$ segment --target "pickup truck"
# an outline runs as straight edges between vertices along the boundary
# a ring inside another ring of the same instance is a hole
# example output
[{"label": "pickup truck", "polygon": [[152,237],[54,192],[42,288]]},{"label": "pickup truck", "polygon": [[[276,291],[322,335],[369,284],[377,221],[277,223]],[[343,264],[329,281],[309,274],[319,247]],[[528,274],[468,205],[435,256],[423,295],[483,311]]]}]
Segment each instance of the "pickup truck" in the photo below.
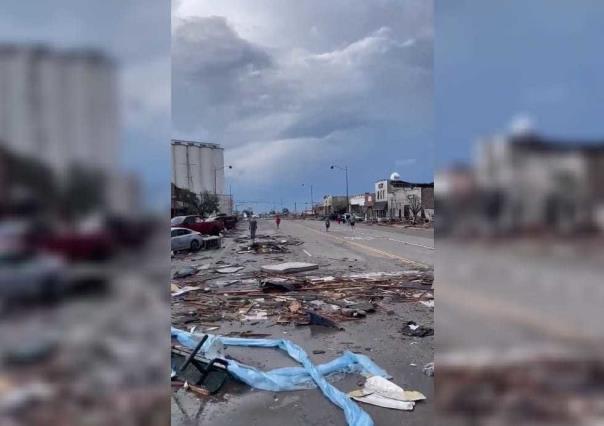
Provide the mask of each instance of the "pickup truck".
[{"label": "pickup truck", "polygon": [[223,222],[219,220],[205,220],[202,216],[196,215],[190,215],[188,216],[177,216],[171,219],[171,227],[187,228],[205,235],[219,235],[224,228]]},{"label": "pickup truck", "polygon": [[212,218],[209,219],[212,220],[218,220],[222,222],[224,226],[225,229],[232,229],[236,227],[238,220],[237,216],[231,215],[230,216],[225,214],[218,214],[218,215]]}]

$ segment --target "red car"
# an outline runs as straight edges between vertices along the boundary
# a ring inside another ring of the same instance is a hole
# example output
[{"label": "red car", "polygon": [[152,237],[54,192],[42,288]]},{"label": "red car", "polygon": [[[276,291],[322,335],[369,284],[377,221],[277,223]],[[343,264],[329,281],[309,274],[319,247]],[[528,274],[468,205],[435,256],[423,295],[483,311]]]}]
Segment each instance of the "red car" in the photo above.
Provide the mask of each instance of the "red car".
[{"label": "red car", "polygon": [[205,235],[219,235],[224,228],[224,224],[219,220],[213,220],[211,221],[205,220],[202,216],[194,215],[188,216],[177,216],[171,219],[171,227],[178,227],[187,228]]},{"label": "red car", "polygon": [[54,233],[48,234],[42,237],[38,240],[38,246],[51,252],[59,254],[71,261],[102,261],[110,259],[116,253],[117,249],[116,243],[109,233],[104,231],[86,232],[67,231],[69,232]]}]

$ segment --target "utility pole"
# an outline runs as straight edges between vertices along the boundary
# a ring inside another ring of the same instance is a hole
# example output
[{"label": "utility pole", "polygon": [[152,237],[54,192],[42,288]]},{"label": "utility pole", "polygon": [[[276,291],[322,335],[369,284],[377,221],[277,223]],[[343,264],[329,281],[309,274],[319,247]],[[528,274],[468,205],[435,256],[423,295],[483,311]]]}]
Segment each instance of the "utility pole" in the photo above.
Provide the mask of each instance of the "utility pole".
[{"label": "utility pole", "polygon": [[336,165],[331,165],[330,169],[334,169],[336,168],[345,171],[346,188],[347,208],[348,213],[351,213],[351,208],[350,204],[349,191],[348,171],[348,167],[347,165],[343,167]]},{"label": "utility pole", "polygon": [[214,195],[217,195],[217,171],[226,169],[227,168],[232,169],[232,165],[228,165],[220,168],[214,168]]},{"label": "utility pole", "polygon": [[[310,184],[310,207],[311,211],[313,214],[314,216],[314,210],[313,193],[313,186],[314,185]],[[307,185],[303,183],[302,186],[306,186]]]},{"label": "utility pole", "polygon": [[351,208],[349,194],[348,175],[348,168],[349,167],[345,166],[346,185],[346,192],[347,202],[348,212],[350,215],[351,211]]},{"label": "utility pole", "polygon": [[230,207],[230,212],[231,216],[233,214],[234,206],[232,194],[232,186],[229,182],[229,197],[230,203],[229,201]]}]

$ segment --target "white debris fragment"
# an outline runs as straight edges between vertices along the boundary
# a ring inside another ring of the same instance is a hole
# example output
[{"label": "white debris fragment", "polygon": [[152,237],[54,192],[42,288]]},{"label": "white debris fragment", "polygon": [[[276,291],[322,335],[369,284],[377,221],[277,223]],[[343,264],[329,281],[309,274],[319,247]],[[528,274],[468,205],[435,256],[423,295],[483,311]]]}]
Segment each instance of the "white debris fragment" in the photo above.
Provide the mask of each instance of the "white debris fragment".
[{"label": "white debris fragment", "polygon": [[421,392],[413,391],[406,391],[402,388],[388,380],[379,376],[371,376],[365,383],[363,388],[349,393],[349,396],[358,401],[387,408],[402,410],[413,410],[416,401],[427,399]]},{"label": "white debris fragment", "polygon": [[301,262],[285,262],[285,263],[266,265],[262,265],[261,269],[267,272],[285,273],[289,273],[300,272],[318,269],[318,264],[309,263]]},{"label": "white debris fragment", "polygon": [[432,308],[434,308],[434,300],[428,300],[426,301],[420,301],[420,303],[427,307]]}]

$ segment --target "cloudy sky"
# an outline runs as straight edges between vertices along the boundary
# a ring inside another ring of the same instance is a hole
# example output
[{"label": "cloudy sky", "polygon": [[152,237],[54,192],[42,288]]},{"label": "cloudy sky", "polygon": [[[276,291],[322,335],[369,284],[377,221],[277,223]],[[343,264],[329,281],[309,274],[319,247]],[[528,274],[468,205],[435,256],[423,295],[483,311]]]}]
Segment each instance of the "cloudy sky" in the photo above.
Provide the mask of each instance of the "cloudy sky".
[{"label": "cloudy sky", "polygon": [[513,127],[530,125],[536,131],[556,137],[600,139],[604,138],[604,122],[602,115],[604,100],[604,57],[601,53],[604,36],[604,3],[600,0],[505,0],[466,0],[454,1],[438,0],[435,9],[435,73],[436,167],[440,168],[455,161],[469,161],[475,138],[498,132],[504,132]]},{"label": "cloudy sky", "polygon": [[234,168],[226,175],[237,201],[254,201],[256,210],[294,206],[309,201],[308,185],[313,184],[315,200],[328,193],[345,193],[344,173],[330,170],[330,164],[349,165],[351,194],[372,191],[374,182],[397,170],[405,180],[431,181],[433,149],[432,66],[433,27],[431,2],[423,0],[399,0],[265,1],[233,0],[216,2],[193,0],[182,0],[173,3],[172,30],[172,137],[220,143],[225,149],[225,161]]},{"label": "cloudy sky", "polygon": [[142,180],[147,201],[150,206],[168,208],[170,191],[169,151],[170,123],[170,0],[114,0],[92,1],[70,0],[42,0],[35,3],[17,0],[3,0],[0,6],[0,42],[37,43],[58,48],[98,48],[116,60],[118,67],[122,148],[120,166],[139,175]]}]

